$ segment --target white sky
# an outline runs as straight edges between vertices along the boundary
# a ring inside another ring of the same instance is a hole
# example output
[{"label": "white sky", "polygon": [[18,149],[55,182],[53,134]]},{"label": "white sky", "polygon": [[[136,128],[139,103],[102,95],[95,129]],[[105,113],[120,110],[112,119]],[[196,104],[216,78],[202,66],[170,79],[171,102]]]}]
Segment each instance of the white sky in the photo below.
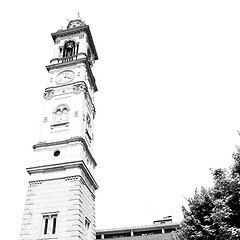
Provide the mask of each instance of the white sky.
[{"label": "white sky", "polygon": [[116,1],[104,0],[99,1],[67,0],[36,1],[23,0],[19,1],[4,1],[4,5],[0,6],[1,38],[1,119],[1,197],[0,212],[5,225],[1,225],[1,239],[18,239],[29,179],[25,169],[34,157],[32,145],[38,142],[39,127],[42,119],[42,97],[47,77],[46,67],[53,55],[53,43],[50,33],[55,32],[62,27],[66,28],[68,20],[77,18],[77,11],[90,27],[99,57],[94,68],[94,73],[99,90],[96,94],[95,101],[97,112],[95,124],[95,137],[94,156],[97,162],[96,177],[100,187],[96,194],[96,218],[97,228],[106,228],[153,224],[151,222],[172,214],[174,222],[182,219],[181,206],[186,204],[185,198],[193,196],[196,187],[211,187],[212,179],[209,168],[226,167],[233,163],[231,156],[239,139],[237,131],[240,127],[240,1],[149,0],[147,1],[127,0]]}]

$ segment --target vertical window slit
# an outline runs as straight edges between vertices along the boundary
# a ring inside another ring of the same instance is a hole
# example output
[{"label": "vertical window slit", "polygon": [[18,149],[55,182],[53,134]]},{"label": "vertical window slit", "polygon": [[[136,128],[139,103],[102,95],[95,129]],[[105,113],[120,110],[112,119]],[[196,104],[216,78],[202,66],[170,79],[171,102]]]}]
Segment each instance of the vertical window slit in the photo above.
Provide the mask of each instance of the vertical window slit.
[{"label": "vertical window slit", "polygon": [[48,218],[45,219],[44,230],[44,235],[48,234],[47,233],[48,227]]},{"label": "vertical window slit", "polygon": [[56,232],[56,217],[54,217],[53,220],[52,233],[53,234],[57,233]]}]

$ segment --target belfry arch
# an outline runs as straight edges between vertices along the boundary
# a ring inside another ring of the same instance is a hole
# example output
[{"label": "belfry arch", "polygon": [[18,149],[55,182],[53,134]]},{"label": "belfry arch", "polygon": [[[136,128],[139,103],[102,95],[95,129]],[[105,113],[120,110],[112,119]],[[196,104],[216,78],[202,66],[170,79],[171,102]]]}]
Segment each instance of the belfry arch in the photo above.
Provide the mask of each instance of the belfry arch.
[{"label": "belfry arch", "polygon": [[62,51],[62,57],[64,58],[71,57],[77,54],[78,53],[79,43],[74,42],[76,41],[70,40],[71,41],[66,41],[64,44],[62,49],[59,50]]}]

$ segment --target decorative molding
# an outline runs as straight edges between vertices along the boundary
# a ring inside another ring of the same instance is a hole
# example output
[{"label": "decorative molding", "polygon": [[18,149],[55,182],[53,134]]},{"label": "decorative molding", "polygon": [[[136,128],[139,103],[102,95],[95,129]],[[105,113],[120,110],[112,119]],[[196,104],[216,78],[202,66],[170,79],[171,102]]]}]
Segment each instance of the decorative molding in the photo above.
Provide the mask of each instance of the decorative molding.
[{"label": "decorative molding", "polygon": [[80,180],[80,176],[72,176],[68,177],[65,177],[65,181],[69,181]]},{"label": "decorative molding", "polygon": [[54,92],[53,88],[46,88],[44,94],[43,95],[46,100],[50,100],[54,94]]},{"label": "decorative molding", "polygon": [[78,94],[83,91],[86,92],[84,93],[88,92],[87,87],[85,83],[86,82],[81,82],[83,81],[79,82],[75,82],[73,86],[73,92],[76,94]]},{"label": "decorative molding", "polygon": [[42,180],[38,180],[36,181],[30,181],[29,184],[32,185],[37,185],[42,184]]},{"label": "decorative molding", "polygon": [[90,107],[91,111],[93,115],[93,119],[95,116],[96,112],[95,107],[90,96],[88,92],[85,92],[85,98],[87,102]]},{"label": "decorative molding", "polygon": [[[46,172],[53,171],[57,169],[67,169],[72,168],[79,167],[83,170],[84,174],[95,190],[98,189],[98,186],[95,180],[84,162],[82,160],[80,161],[76,161],[64,163],[60,163],[48,165],[44,165],[40,166],[32,167],[26,169],[29,174],[40,173]],[[43,180],[39,180],[37,181],[33,181],[34,183],[36,182],[36,184],[41,184]],[[65,179],[65,177],[63,178],[58,178],[61,179]],[[56,180],[56,178],[53,179]],[[80,177],[82,178],[81,175]],[[48,180],[50,180],[49,178]],[[47,181],[46,179],[45,181]]]},{"label": "decorative molding", "polygon": [[82,31],[79,35],[79,39],[85,38],[84,37],[84,33]]},{"label": "decorative molding", "polygon": [[77,67],[75,65],[71,65],[69,66],[65,66],[61,68],[58,68],[50,70],[50,71],[55,72],[58,74],[59,73],[65,70],[70,70],[75,71],[73,70]]},{"label": "decorative molding", "polygon": [[[62,70],[63,69],[72,68],[76,67],[79,63],[85,63],[87,57],[86,56],[82,57],[80,57],[80,55],[84,55],[83,53],[81,54],[81,53],[77,55],[71,56],[72,57],[62,58],[55,58],[50,61],[50,65],[47,65],[46,67],[48,71],[58,71]],[[70,61],[65,61],[65,60],[69,60]],[[58,70],[59,68],[60,70]]]},{"label": "decorative molding", "polygon": [[91,69],[91,67],[88,60],[87,62],[86,60],[86,67],[89,79],[88,77],[88,79],[90,83],[93,87],[95,92],[98,91],[95,79]]},{"label": "decorative molding", "polygon": [[[73,92],[75,93],[79,93],[81,91],[87,92],[87,93],[89,96],[91,98],[88,92],[87,86],[85,82],[83,81],[79,81],[75,82],[72,82],[67,84],[63,84],[58,86],[50,87],[45,89],[44,97],[49,98],[49,100],[52,96],[53,98],[53,96],[55,92],[60,91],[57,89],[60,89],[67,86],[71,86],[72,84]],[[63,88],[62,92],[64,90]]]},{"label": "decorative molding", "polygon": [[58,123],[50,125],[50,128],[51,130],[57,127],[66,126],[64,127],[69,127],[69,122],[67,121],[68,122]]},{"label": "decorative molding", "polygon": [[[65,36],[60,38],[60,45],[62,41],[63,42],[65,40],[71,40],[78,41],[79,34],[73,34],[69,37],[70,36]],[[60,46],[61,48],[61,45]]]}]

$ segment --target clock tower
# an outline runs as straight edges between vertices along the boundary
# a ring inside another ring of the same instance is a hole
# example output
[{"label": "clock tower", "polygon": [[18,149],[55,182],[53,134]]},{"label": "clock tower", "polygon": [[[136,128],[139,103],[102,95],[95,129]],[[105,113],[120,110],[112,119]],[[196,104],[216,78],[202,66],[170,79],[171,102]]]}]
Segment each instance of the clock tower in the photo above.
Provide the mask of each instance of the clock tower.
[{"label": "clock tower", "polygon": [[44,100],[44,114],[42,118],[40,137],[39,141],[33,147],[35,154],[35,159],[27,169],[30,177],[20,236],[20,240],[41,240],[50,239],[73,240],[81,239],[84,240],[91,240],[96,238],[95,229],[95,191],[98,187],[94,177],[94,171],[97,164],[93,156],[94,128],[95,109],[94,102],[94,94],[97,90],[95,79],[92,72],[92,67],[95,61],[98,57],[89,27],[80,18],[69,22],[68,27],[51,34],[54,42],[54,55],[48,66],[46,66],[48,73],[47,85],[43,94]]}]

